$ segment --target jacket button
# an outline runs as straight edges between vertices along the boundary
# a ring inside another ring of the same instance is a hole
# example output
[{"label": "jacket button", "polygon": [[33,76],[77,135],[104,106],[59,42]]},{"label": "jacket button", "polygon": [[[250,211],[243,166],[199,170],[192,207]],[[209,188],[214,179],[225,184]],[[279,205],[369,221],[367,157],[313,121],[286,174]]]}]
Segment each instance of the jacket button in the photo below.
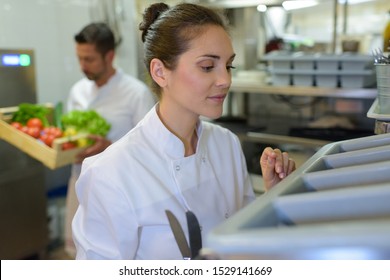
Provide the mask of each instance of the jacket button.
[{"label": "jacket button", "polygon": [[226,219],[229,218],[229,214],[227,213],[225,213],[225,217]]},{"label": "jacket button", "polygon": [[180,165],[176,165],[175,167],[176,171],[180,171]]}]

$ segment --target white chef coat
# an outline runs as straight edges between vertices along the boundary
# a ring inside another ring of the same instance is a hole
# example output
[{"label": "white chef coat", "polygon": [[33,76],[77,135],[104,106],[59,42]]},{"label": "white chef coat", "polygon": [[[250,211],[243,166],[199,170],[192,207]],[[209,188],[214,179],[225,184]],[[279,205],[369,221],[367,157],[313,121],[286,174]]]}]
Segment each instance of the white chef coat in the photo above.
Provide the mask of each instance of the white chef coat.
[{"label": "white chef coat", "polygon": [[206,238],[208,232],[255,198],[238,137],[228,130],[217,125],[207,122],[198,122],[198,143],[195,155],[184,157],[184,144],[162,124],[154,107],[134,129],[99,155],[88,158],[84,161],[81,175],[76,185],[76,190],[80,205],[73,221],[73,235],[77,250],[77,259],[182,259],[165,213],[166,208],[172,211],[179,220],[188,238],[185,213],[188,209],[195,213],[202,229],[202,239]]},{"label": "white chef coat", "polygon": [[[69,97],[67,107],[67,111],[76,110],[95,110],[111,124],[110,131],[106,137],[113,142],[118,140],[135,126],[155,104],[153,95],[146,85],[137,79],[124,73],[121,69],[117,69],[115,74],[102,86],[98,87],[94,81],[84,78],[77,82],[72,88]],[[72,236],[71,223],[78,206],[78,203],[74,188],[81,171],[81,164],[72,164],[71,176],[69,180],[66,207],[67,209],[65,223],[65,249],[70,256],[75,256],[75,251]]]},{"label": "white chef coat", "polygon": [[[146,114],[153,106],[155,102],[153,95],[145,84],[133,77],[125,73],[120,69],[116,69],[115,74],[103,86],[99,87],[92,81],[85,77],[73,85],[70,92],[67,104],[67,111],[76,110],[95,110],[111,124],[111,129],[106,137],[113,142],[116,141],[134,127]],[[80,164],[74,164],[72,171],[73,175],[78,176],[80,172]]]}]

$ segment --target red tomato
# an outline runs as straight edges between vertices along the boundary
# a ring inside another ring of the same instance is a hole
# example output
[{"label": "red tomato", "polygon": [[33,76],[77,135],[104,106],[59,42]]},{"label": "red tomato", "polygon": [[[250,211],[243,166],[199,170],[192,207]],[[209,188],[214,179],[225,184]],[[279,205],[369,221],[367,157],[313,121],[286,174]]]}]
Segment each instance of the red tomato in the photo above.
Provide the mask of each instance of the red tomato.
[{"label": "red tomato", "polygon": [[28,132],[29,128],[26,126],[22,126],[22,128],[20,130],[25,133],[28,134]]},{"label": "red tomato", "polygon": [[43,124],[41,120],[42,119],[36,118],[32,118],[27,121],[27,127],[38,127],[40,131],[43,127]]},{"label": "red tomato", "polygon": [[57,138],[58,138],[62,136],[62,134],[63,134],[61,129],[57,127],[53,126],[49,126],[51,127],[47,127],[43,128],[42,132],[46,134],[54,135],[56,139]]},{"label": "red tomato", "polygon": [[52,126],[52,127],[49,128],[49,133],[55,136],[55,138],[58,138],[62,136],[62,132],[60,128]]},{"label": "red tomato", "polygon": [[12,122],[11,125],[12,126],[19,130],[22,130],[20,129],[24,126],[19,122]]},{"label": "red tomato", "polygon": [[72,149],[77,147],[77,145],[75,143],[71,142],[65,142],[67,143],[63,143],[62,146],[62,150],[67,150]]},{"label": "red tomato", "polygon": [[28,134],[33,137],[36,138],[38,138],[40,135],[40,129],[37,127],[28,127],[27,134]]},{"label": "red tomato", "polygon": [[45,134],[49,134],[50,130],[50,127],[45,127],[42,129],[42,133]]},{"label": "red tomato", "polygon": [[48,146],[51,147],[53,142],[55,138],[55,136],[50,134],[44,133],[38,138]]}]

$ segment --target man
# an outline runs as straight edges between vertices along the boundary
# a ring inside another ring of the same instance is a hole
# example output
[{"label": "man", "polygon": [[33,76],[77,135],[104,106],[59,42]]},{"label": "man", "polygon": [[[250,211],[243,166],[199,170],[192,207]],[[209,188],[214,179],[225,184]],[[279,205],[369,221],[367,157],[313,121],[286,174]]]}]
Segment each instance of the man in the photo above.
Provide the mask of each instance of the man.
[{"label": "man", "polygon": [[65,238],[65,250],[71,257],[75,257],[75,249],[72,237],[71,223],[78,206],[78,202],[75,192],[75,183],[80,174],[81,168],[81,164],[84,158],[97,154],[103,151],[113,142],[119,139],[136,125],[153,106],[155,101],[151,92],[146,85],[137,79],[126,74],[120,69],[116,69],[113,64],[115,53],[115,41],[114,34],[106,24],[102,23],[92,23],[83,28],[74,38],[76,43],[76,51],[81,69],[86,77],[78,81],[71,89],[67,106],[67,111],[76,110],[95,110],[111,124],[111,128],[106,138],[95,135],[90,135],[91,139],[95,140],[95,144],[89,147],[77,156],[77,162],[72,166],[71,177],[69,181],[66,203]]}]

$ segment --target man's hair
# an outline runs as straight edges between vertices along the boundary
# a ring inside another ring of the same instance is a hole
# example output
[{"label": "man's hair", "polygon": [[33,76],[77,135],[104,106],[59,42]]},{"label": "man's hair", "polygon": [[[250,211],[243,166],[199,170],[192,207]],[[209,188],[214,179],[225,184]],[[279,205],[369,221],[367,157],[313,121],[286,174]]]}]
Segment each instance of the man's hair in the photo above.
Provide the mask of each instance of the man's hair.
[{"label": "man's hair", "polygon": [[75,41],[80,44],[94,44],[98,52],[104,55],[109,51],[115,49],[115,39],[114,35],[112,31],[108,25],[104,23],[91,23],[86,26],[78,33],[74,37]]}]

